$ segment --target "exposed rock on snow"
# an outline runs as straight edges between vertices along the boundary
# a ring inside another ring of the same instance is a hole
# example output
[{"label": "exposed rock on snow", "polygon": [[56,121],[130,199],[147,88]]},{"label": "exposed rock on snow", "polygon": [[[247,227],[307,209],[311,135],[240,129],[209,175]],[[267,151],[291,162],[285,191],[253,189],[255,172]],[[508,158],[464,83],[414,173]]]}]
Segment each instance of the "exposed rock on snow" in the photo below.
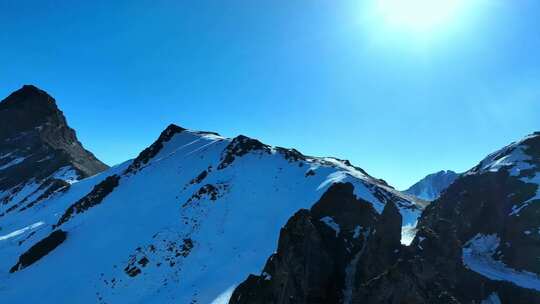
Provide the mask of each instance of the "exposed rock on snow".
[{"label": "exposed rock on snow", "polygon": [[[70,234],[69,240],[35,263],[9,277],[0,293],[0,297],[9,301],[61,301],[75,297],[85,303],[150,302],[211,303],[217,301],[227,301],[233,289],[251,273],[259,271],[275,249],[279,232],[290,216],[302,208],[311,208],[332,185],[340,182],[350,184],[348,192],[355,195],[355,202],[380,216],[385,206],[392,202],[403,216],[416,221],[421,210],[414,202],[386,184],[347,162],[329,158],[308,157],[295,150],[272,147],[243,136],[230,139],[211,133],[186,130],[180,127],[169,126],[152,146],[134,160],[108,170],[101,174],[69,185],[48,198],[31,213],[27,210],[6,215],[5,230],[11,232],[39,221],[44,222],[43,228],[25,232],[0,245],[0,268],[10,269],[22,253],[47,236],[46,231],[54,226]],[[371,231],[368,224],[363,224],[361,233],[355,233],[358,221],[331,211],[331,206],[314,207],[317,230],[342,242],[340,255],[351,257],[343,260],[343,269],[352,262],[353,255]],[[29,296],[22,289],[25,273],[40,282]],[[325,214],[334,218],[340,227],[339,239],[335,237],[335,231],[318,220]],[[342,297],[345,287],[343,279],[335,293]],[[66,269],[77,269],[76,273],[55,271],[59,265]],[[65,286],[50,286],[54,280],[68,282]],[[265,277],[267,281],[275,279],[274,275]],[[318,213],[317,207],[328,211]],[[349,282],[354,278],[349,270]],[[306,178],[309,171],[314,173]]]},{"label": "exposed rock on snow", "polygon": [[52,251],[62,243],[64,242],[67,236],[67,233],[61,230],[56,230],[48,236],[34,245],[27,251],[20,256],[18,262],[10,269],[10,273],[13,273],[29,266],[36,262]]},{"label": "exposed rock on snow", "polygon": [[499,248],[500,242],[499,238],[495,235],[482,235],[478,234],[472,239],[466,243],[463,249],[463,263],[470,269],[492,280],[508,281],[524,288],[534,289],[540,292],[540,276],[531,272],[523,271],[518,271],[509,267],[502,262],[495,259],[496,252]]},{"label": "exposed rock on snow", "polygon": [[[540,132],[491,155],[479,165],[457,178],[434,204],[427,207],[417,225],[408,226],[417,233],[409,238],[410,246],[404,246],[404,224],[398,225],[402,216],[405,222],[411,222],[404,210],[396,208],[393,203],[387,203],[383,212],[375,212],[376,224],[369,226],[359,220],[353,227],[370,227],[367,240],[360,250],[356,249],[354,257],[349,256],[345,264],[338,262],[344,260],[334,254],[340,246],[332,246],[332,251],[324,251],[324,267],[330,267],[332,276],[324,272],[313,278],[312,273],[299,271],[294,273],[296,265],[313,269],[320,269],[301,259],[312,255],[311,250],[321,251],[318,244],[330,242],[336,238],[334,222],[344,231],[343,224],[331,211],[339,206],[338,201],[346,202],[345,196],[339,197],[323,215],[334,220],[329,227],[323,223],[329,237],[319,234],[322,241],[301,233],[296,247],[286,248],[280,245],[286,234],[282,232],[277,253],[270,258],[264,271],[272,276],[270,282],[252,275],[234,291],[230,303],[310,303],[311,299],[318,303],[533,303],[540,302],[539,281],[540,236],[536,232],[540,226],[540,205],[537,200],[539,184]],[[318,280],[346,283],[340,286],[326,285],[316,285],[327,292],[307,300],[305,296],[312,294],[305,287],[314,282],[320,284]],[[330,177],[335,182],[344,181],[339,172]],[[290,256],[298,257],[295,262],[281,258]],[[340,295],[339,288],[343,288],[342,295],[330,299],[329,295]],[[353,238],[359,235],[353,228]],[[309,222],[309,212],[304,219]],[[341,232],[338,239],[345,239]]]}]

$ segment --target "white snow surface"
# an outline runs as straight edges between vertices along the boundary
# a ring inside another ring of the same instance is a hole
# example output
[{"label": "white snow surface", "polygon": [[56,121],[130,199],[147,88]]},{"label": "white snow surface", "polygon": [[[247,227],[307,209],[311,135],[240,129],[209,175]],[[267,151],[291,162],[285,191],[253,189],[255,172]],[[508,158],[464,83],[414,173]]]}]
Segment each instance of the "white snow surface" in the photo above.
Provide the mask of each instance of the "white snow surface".
[{"label": "white snow surface", "polygon": [[484,300],[482,300],[481,304],[501,304],[501,301],[497,293],[492,293]]},{"label": "white snow surface", "polygon": [[401,244],[408,246],[411,244],[415,237],[417,232],[417,227],[418,221],[415,222],[411,224],[407,224],[402,226],[401,239]]},{"label": "white snow surface", "polygon": [[540,172],[537,172],[535,176],[532,178],[522,177],[521,180],[528,183],[532,183],[537,185],[537,188],[535,196],[522,203],[518,205],[513,205],[511,213],[510,211],[510,215],[515,216],[519,216],[521,211],[527,207],[532,203],[535,203],[540,201]]},{"label": "white snow surface", "polygon": [[468,174],[474,174],[488,172],[496,172],[502,169],[508,169],[511,176],[519,176],[522,170],[534,168],[528,161],[532,158],[524,152],[525,146],[523,143],[527,138],[526,138],[521,141],[512,143],[504,148],[488,155],[485,159],[481,161],[478,167],[468,172]]},{"label": "white snow surface", "polygon": [[532,138],[540,136],[539,134],[532,134],[519,141],[513,143],[499,150],[492,153],[480,162],[479,165],[470,170],[466,173],[467,175],[476,174],[481,174],[487,172],[497,172],[501,170],[507,170],[511,176],[520,176],[523,170],[535,169],[537,173],[535,177],[531,178],[524,177],[520,178],[525,182],[530,183],[540,184],[540,179],[538,175],[540,168],[536,168],[531,162],[533,160],[531,156],[526,154],[525,151],[528,147],[526,141]]},{"label": "white snow surface", "polygon": [[[269,153],[254,151],[240,157],[224,169],[217,170],[223,151],[231,140],[214,135],[186,131],[175,135],[141,170],[129,175],[123,175],[131,160],[98,175],[73,183],[68,191],[54,195],[45,202],[22,212],[8,213],[0,222],[0,234],[5,236],[0,242],[0,299],[5,303],[190,303],[227,303],[235,287],[246,279],[250,273],[260,273],[267,259],[276,249],[280,229],[295,212],[302,208],[310,208],[333,182],[352,182],[356,195],[369,202],[380,212],[385,205],[372,194],[373,189],[383,189],[403,199],[398,206],[402,212],[406,225],[416,221],[421,212],[407,197],[354,168],[334,159],[310,158],[306,161],[290,162],[274,149]],[[68,232],[66,241],[36,263],[12,274],[7,271],[16,264],[19,256],[52,231],[51,226],[55,224],[69,206],[90,192],[96,184],[112,174],[122,175],[119,185],[98,205],[73,217],[59,228]],[[123,269],[131,263],[143,271],[135,277],[129,277]],[[194,245],[184,256],[175,254],[175,250],[180,249],[188,238]],[[210,193],[196,195],[204,185],[213,185],[216,190],[214,201]],[[208,176],[198,184],[190,182],[204,170],[209,170]],[[144,257],[149,261],[143,268],[138,262]],[[316,175],[305,175],[311,169]]]},{"label": "white snow surface", "polygon": [[[26,205],[37,199],[48,190],[50,186],[44,185],[42,183],[48,179],[46,179],[39,181],[35,179],[31,179],[25,183],[4,191],[0,191],[0,199],[2,202],[0,205],[0,214],[8,211],[12,207],[16,207],[15,209],[10,211],[10,213],[16,213]],[[59,169],[49,177],[52,178],[63,180],[71,184],[78,182],[79,177],[75,170],[70,165]],[[10,219],[11,215],[7,220],[3,218],[0,222],[0,228],[5,225],[3,224]],[[17,215],[13,216],[17,218]]]},{"label": "white snow surface", "polygon": [[428,175],[418,182],[406,190],[402,191],[405,193],[426,201],[433,201],[440,197],[443,191],[445,191],[460,175],[452,171],[447,170],[445,171],[440,171],[436,173]]},{"label": "white snow surface", "polygon": [[511,282],[521,287],[540,291],[540,278],[537,274],[525,271],[520,271],[510,268],[502,262],[494,259],[494,255],[499,247],[500,239],[496,234],[487,235],[478,234],[466,243],[462,250],[462,255],[463,263],[467,268],[484,276],[492,280],[501,281],[506,281]]},{"label": "white snow surface", "polygon": [[335,231],[336,237],[338,237],[341,229],[340,228],[339,224],[336,223],[332,217],[328,216],[324,217],[319,220],[324,223],[329,227]]},{"label": "white snow surface", "polygon": [[51,176],[54,178],[63,180],[71,184],[75,183],[79,180],[79,176],[73,168],[69,166],[67,166],[61,168]]},{"label": "white snow surface", "polygon": [[[534,134],[526,137],[522,140],[511,144],[502,149],[495,152],[487,156],[478,166],[467,172],[467,174],[481,174],[487,172],[496,172],[502,170],[507,170],[511,176],[518,177],[523,182],[536,185],[537,189],[536,195],[526,201],[525,201],[513,206],[509,215],[514,216],[519,216],[521,211],[533,203],[540,201],[540,168],[538,168],[533,164],[533,160],[531,156],[526,154],[525,150],[527,146],[524,141],[540,135]],[[530,170],[534,169],[535,174],[532,176],[522,176],[521,173],[525,170]]]},{"label": "white snow surface", "polygon": [[38,222],[17,230],[2,236],[0,236],[0,241],[4,241],[22,234],[26,232],[37,228],[43,225],[45,223],[43,222]]},{"label": "white snow surface", "polygon": [[16,165],[17,165],[23,162],[26,158],[27,157],[18,157],[16,158],[1,166],[0,165],[0,170],[4,170]]},{"label": "white snow surface", "polygon": [[353,238],[356,239],[360,237],[363,227],[358,225],[358,226],[355,227],[354,232]]}]

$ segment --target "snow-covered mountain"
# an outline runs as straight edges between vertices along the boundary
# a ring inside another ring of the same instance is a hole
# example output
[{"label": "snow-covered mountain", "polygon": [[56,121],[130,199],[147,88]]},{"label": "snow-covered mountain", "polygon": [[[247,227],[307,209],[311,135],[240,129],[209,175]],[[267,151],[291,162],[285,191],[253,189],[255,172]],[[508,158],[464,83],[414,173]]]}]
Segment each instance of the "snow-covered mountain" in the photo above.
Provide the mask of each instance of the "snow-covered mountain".
[{"label": "snow-covered mountain", "polygon": [[72,183],[82,178],[91,176],[108,168],[105,164],[96,159],[91,153],[84,149],[78,140],[74,130],[69,127],[62,113],[57,107],[53,98],[43,91],[33,86],[26,85],[0,102],[0,228],[2,224],[2,217],[10,213],[15,213],[43,202],[57,190],[67,188]]},{"label": "snow-covered mountain", "polygon": [[431,174],[425,177],[421,180],[403,192],[426,201],[432,201],[438,198],[444,190],[446,190],[458,177],[460,175],[453,171],[449,170],[445,170],[435,173]]},{"label": "snow-covered mountain", "polygon": [[422,210],[424,203],[398,191],[345,160],[306,156],[295,150],[270,146],[245,136],[226,138],[216,133],[187,130],[174,124],[167,127],[157,140],[135,158],[109,169],[82,147],[50,96],[34,87],[26,86],[0,103],[0,199],[0,299],[5,303],[201,303],[210,304],[391,303],[540,303],[540,133],[535,133],[488,156],[475,167],[457,177],[434,203]]},{"label": "snow-covered mountain", "polygon": [[352,199],[346,183],[334,185],[316,205],[293,216],[281,232],[276,253],[271,255],[260,272],[249,276],[233,293],[230,304],[353,303],[371,304],[380,303],[497,303],[540,303],[540,179],[540,132],[533,134],[490,155],[473,168],[456,179],[437,201],[424,210],[418,225],[418,232],[410,246],[399,245],[401,218],[391,203],[387,204],[382,214],[377,215],[367,206],[359,209],[360,204]]},{"label": "snow-covered mountain", "polygon": [[[69,180],[70,184],[52,191],[43,197],[37,193],[26,199],[40,202],[5,213],[0,222],[0,299],[6,303],[226,303],[235,288],[251,273],[257,273],[263,267],[268,256],[274,252],[280,230],[298,210],[311,207],[341,185],[346,185],[349,197],[371,211],[374,219],[380,219],[390,205],[404,220],[398,227],[398,242],[402,232],[409,232],[416,224],[422,210],[408,197],[346,161],[330,158],[308,157],[295,150],[269,146],[246,136],[226,138],[215,133],[192,131],[170,124],[157,140],[136,158],[87,178],[80,179],[81,175]],[[26,185],[37,177],[29,175],[19,183]],[[11,198],[8,204],[16,204],[18,200]],[[325,219],[331,228],[333,218]],[[359,235],[361,228],[354,227]],[[75,172],[80,168],[73,164]]]}]

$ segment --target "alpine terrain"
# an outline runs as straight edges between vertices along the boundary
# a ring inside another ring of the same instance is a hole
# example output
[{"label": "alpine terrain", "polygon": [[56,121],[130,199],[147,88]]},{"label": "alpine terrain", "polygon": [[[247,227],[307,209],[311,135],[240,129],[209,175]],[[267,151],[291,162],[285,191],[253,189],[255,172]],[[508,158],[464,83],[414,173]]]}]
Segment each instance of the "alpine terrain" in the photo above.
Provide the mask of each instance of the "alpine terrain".
[{"label": "alpine terrain", "polygon": [[[270,146],[245,136],[226,138],[212,132],[191,131],[175,125],[168,126],[154,142],[134,159],[109,168],[83,149],[50,96],[34,87],[26,86],[11,95],[0,104],[2,151],[0,178],[2,215],[0,222],[0,298],[3,303],[227,303],[233,292],[241,293],[244,288],[256,296],[265,296],[249,285],[257,279],[242,283],[251,274],[260,274],[279,241],[278,255],[285,254],[300,263],[317,263],[321,271],[291,272],[303,287],[305,280],[324,283],[329,272],[336,280],[328,289],[336,303],[356,296],[357,268],[362,267],[359,257],[369,253],[377,263],[365,269],[366,274],[377,274],[403,253],[400,241],[411,242],[422,208],[412,199],[345,160],[306,156],[295,150]],[[276,260],[275,267],[264,270],[278,280],[282,277],[272,269],[286,270],[288,266]],[[262,282],[273,282],[271,277],[261,274]],[[381,247],[381,255],[365,249]],[[296,232],[310,231],[307,238]],[[385,252],[391,247],[398,251]]]},{"label": "alpine terrain", "polygon": [[[351,186],[345,183],[333,185],[313,207],[295,213],[281,231],[276,253],[270,255],[265,266],[258,274],[251,275],[235,289],[230,303],[491,303],[540,303],[540,132],[531,135],[490,155],[469,171],[463,174],[436,200],[427,207],[420,218],[416,235],[410,246],[399,244],[402,218],[396,207],[389,202],[379,215],[369,205],[356,201],[351,193]],[[327,227],[334,228],[334,234]]]},{"label": "alpine terrain", "polygon": [[444,190],[446,190],[460,175],[450,170],[442,171],[438,172],[427,176],[403,192],[426,201],[432,201],[438,198]]},{"label": "alpine terrain", "polygon": [[194,131],[171,124],[134,159],[109,168],[83,148],[52,97],[33,86],[25,86],[0,102],[0,299],[2,303],[133,303],[266,304],[477,303],[540,303],[540,132],[532,134],[486,157],[475,167],[464,173],[443,172],[427,177],[404,194],[347,161],[329,157],[306,156],[297,150],[271,146],[243,135],[228,139],[214,132]]},{"label": "alpine terrain", "polygon": [[53,98],[46,93],[33,86],[26,85],[0,102],[0,227],[4,226],[2,218],[11,213],[17,213],[41,203],[51,196],[58,190],[67,188],[73,183],[79,180],[96,174],[109,168],[83,148],[76,136],[75,131],[68,126],[62,113],[57,107]]}]

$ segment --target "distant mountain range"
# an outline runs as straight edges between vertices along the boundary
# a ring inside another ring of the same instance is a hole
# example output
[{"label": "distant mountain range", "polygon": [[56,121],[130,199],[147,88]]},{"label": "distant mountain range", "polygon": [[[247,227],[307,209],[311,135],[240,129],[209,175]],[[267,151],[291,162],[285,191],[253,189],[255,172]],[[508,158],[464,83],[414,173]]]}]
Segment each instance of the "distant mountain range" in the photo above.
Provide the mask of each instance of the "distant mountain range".
[{"label": "distant mountain range", "polygon": [[446,190],[460,175],[452,171],[449,170],[445,171],[440,171],[436,173],[427,176],[403,192],[427,201],[432,201],[438,198],[444,190]]},{"label": "distant mountain range", "polygon": [[[25,86],[0,102],[0,299],[6,303],[195,303],[203,304],[244,303],[540,303],[540,166],[540,133],[535,133],[490,155],[469,171],[459,175],[448,171],[429,176],[404,194],[347,161],[329,157],[309,157],[294,149],[270,146],[243,135],[228,139],[213,132],[193,131],[174,125],[168,126],[151,145],[133,159],[109,168],[83,148],[50,95],[32,86]],[[424,201],[435,199],[427,208]]]}]

